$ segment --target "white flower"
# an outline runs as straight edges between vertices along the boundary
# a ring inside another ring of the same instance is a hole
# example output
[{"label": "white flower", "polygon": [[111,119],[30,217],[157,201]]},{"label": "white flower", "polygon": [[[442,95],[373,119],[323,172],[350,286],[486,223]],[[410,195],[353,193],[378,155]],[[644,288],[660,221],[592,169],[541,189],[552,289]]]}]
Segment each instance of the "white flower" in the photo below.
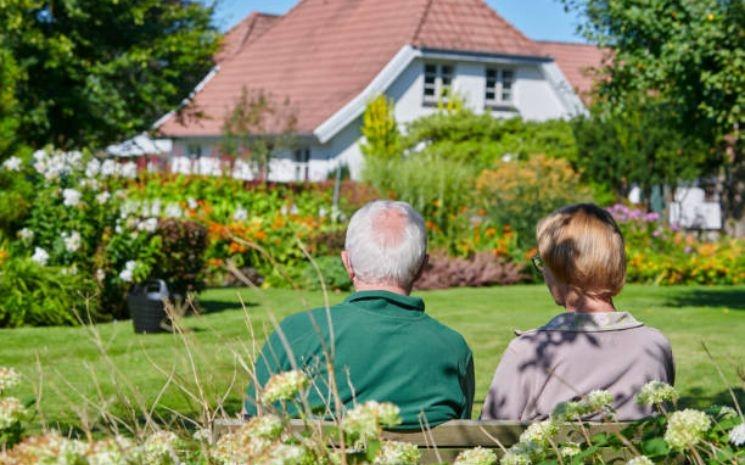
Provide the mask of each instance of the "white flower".
[{"label": "white flower", "polygon": [[550,440],[558,433],[558,428],[555,422],[551,419],[531,424],[520,436],[520,442],[533,442],[536,444],[544,447],[548,445]]},{"label": "white flower", "polygon": [[421,457],[421,453],[416,445],[410,443],[394,441],[384,441],[373,462],[373,465],[417,465]]},{"label": "white flower", "polygon": [[593,390],[587,395],[586,400],[590,408],[594,411],[598,411],[611,408],[613,403],[614,399],[613,395],[609,392],[605,390]]},{"label": "white flower", "polygon": [[106,272],[102,269],[100,268],[96,270],[95,275],[95,279],[100,282],[104,281],[106,277]]},{"label": "white flower", "polygon": [[133,446],[130,440],[120,436],[115,437],[93,442],[86,452],[87,465],[127,465],[131,463],[129,455]]},{"label": "white flower", "polygon": [[161,210],[161,204],[160,200],[156,200],[149,204],[143,204],[142,212],[143,216],[151,216],[156,217],[160,216]]},{"label": "white flower", "polygon": [[143,463],[150,464],[162,464],[166,460],[177,457],[176,451],[178,442],[178,437],[172,432],[159,431],[148,435],[144,444],[140,447],[138,451]]},{"label": "white flower", "polygon": [[200,428],[195,431],[192,436],[194,440],[202,442],[211,442],[212,436],[212,431],[208,428]]},{"label": "white flower", "polygon": [[76,231],[72,231],[71,233],[62,233],[62,237],[66,250],[71,253],[74,253],[78,251],[81,245],[81,237],[80,233]]},{"label": "white flower", "polygon": [[100,168],[100,174],[104,177],[110,177],[117,176],[119,172],[119,166],[114,160],[106,159],[102,164]]},{"label": "white flower", "polygon": [[342,420],[342,429],[359,444],[371,439],[375,438],[381,433],[381,426],[385,426],[389,427],[398,425],[401,421],[399,408],[393,404],[389,403],[381,403],[373,401],[369,401],[346,412]]},{"label": "white flower", "polygon": [[297,206],[294,203],[290,209],[290,214],[295,215],[297,215],[299,211]]},{"label": "white flower", "polygon": [[262,401],[266,404],[272,404],[279,401],[288,401],[293,399],[303,390],[309,385],[310,381],[307,375],[299,370],[293,370],[273,375],[266,384],[261,394]]},{"label": "white flower", "polygon": [[[466,450],[460,453],[455,460],[454,465],[491,465],[496,464],[497,458],[496,454],[492,451],[488,449],[480,447]],[[504,457],[503,462],[504,464]]]},{"label": "white flower", "polygon": [[137,212],[140,208],[140,204],[135,201],[130,200],[123,202],[120,208],[120,218],[124,219]]},{"label": "white flower", "polygon": [[632,460],[627,461],[626,465],[654,465],[654,462],[647,457],[645,456],[639,456],[637,457],[630,459]]},{"label": "white flower", "polygon": [[31,258],[31,260],[42,266],[46,266],[50,257],[48,253],[42,248],[36,247],[33,255]]},{"label": "white flower", "polygon": [[143,231],[149,233],[153,233],[157,230],[158,224],[158,218],[149,218],[138,223],[137,228],[139,231]]},{"label": "white flower", "polygon": [[718,416],[722,418],[735,418],[738,416],[738,412],[734,409],[732,407],[726,406],[722,406],[718,412]]},{"label": "white flower", "polygon": [[187,202],[188,208],[193,210],[197,208],[198,207],[198,203],[194,198],[190,197],[188,199],[187,197]]},{"label": "white flower", "polygon": [[729,434],[729,442],[738,447],[745,445],[745,423],[741,423],[732,429]]},{"label": "white flower", "polygon": [[111,196],[111,194],[107,191],[103,191],[96,196],[96,201],[99,205],[103,205],[107,203]]},{"label": "white flower", "polygon": [[0,394],[6,391],[15,387],[20,383],[21,377],[19,373],[12,368],[0,367]]},{"label": "white flower", "polygon": [[566,458],[570,458],[580,453],[581,449],[579,444],[570,442],[560,448],[560,455]]},{"label": "white flower", "polygon": [[280,443],[274,446],[269,453],[267,465],[299,465],[307,462],[307,458],[308,452],[305,447],[297,445]]},{"label": "white flower", "polygon": [[101,170],[101,162],[97,159],[93,158],[87,163],[85,171],[85,176],[89,178],[93,178],[99,174]]},{"label": "white flower", "polygon": [[504,454],[500,460],[500,465],[531,465],[532,463],[529,455],[509,451]]},{"label": "white flower", "polygon": [[328,213],[325,207],[320,207],[319,209],[318,216],[321,218],[325,218],[328,214]]},{"label": "white flower", "polygon": [[675,389],[669,384],[659,381],[651,381],[644,385],[637,396],[636,400],[638,404],[643,405],[650,406],[662,404],[665,402],[676,402],[680,396]]},{"label": "white flower", "polygon": [[81,198],[81,193],[74,189],[64,189],[62,193],[63,197],[63,205],[69,207],[76,207],[80,204]]},{"label": "white flower", "polygon": [[703,435],[711,427],[711,420],[705,413],[697,410],[690,409],[686,409],[681,411],[676,411],[669,417],[667,429],[664,436],[665,441],[674,449],[681,450],[694,446],[700,441]]},{"label": "white flower", "polygon": [[35,235],[34,231],[28,228],[24,228],[18,231],[18,236],[22,241],[27,242],[32,242],[35,236]]},{"label": "white flower", "polygon": [[9,428],[21,420],[25,414],[25,409],[18,399],[10,397],[0,399],[0,431]]},{"label": "white flower", "polygon": [[133,275],[135,270],[137,266],[137,261],[127,261],[124,268],[119,275],[120,279],[125,282],[133,282]]},{"label": "white flower", "polygon": [[133,162],[128,162],[121,166],[121,176],[125,178],[133,179],[137,177],[137,165]]},{"label": "white flower", "polygon": [[233,215],[233,220],[240,222],[247,220],[248,216],[248,212],[246,209],[238,207],[240,208],[236,209]]},{"label": "white flower", "polygon": [[80,187],[84,188],[88,188],[92,190],[97,190],[100,188],[100,184],[98,180],[93,178],[85,178],[87,179],[83,179],[80,183]]},{"label": "white flower", "polygon": [[176,203],[170,203],[166,206],[165,211],[165,216],[169,218],[179,218],[183,216],[183,212],[180,206]]},{"label": "white flower", "polygon": [[4,161],[2,165],[4,169],[10,171],[15,172],[20,171],[22,165],[22,161],[20,158],[13,156]]}]

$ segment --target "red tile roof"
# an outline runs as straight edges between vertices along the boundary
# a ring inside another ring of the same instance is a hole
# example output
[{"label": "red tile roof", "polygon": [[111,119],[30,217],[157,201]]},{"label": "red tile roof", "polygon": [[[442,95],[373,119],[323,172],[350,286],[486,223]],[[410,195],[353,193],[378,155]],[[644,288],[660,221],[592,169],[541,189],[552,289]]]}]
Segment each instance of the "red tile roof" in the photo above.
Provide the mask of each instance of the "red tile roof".
[{"label": "red tile roof", "polygon": [[[250,40],[237,47],[229,45],[237,42],[230,39],[225,52],[236,49],[232,55],[224,55],[218,72],[194,98],[184,114],[199,114],[200,118],[169,117],[159,129],[163,135],[175,137],[196,136],[217,136],[222,134],[223,120],[234,106],[243,89],[262,91],[281,101],[289,100],[297,119],[298,133],[309,134],[363,90],[402,47],[408,44],[416,47],[449,50],[525,56],[544,56],[541,47],[529,40],[480,0],[301,0],[295,7],[282,17],[270,21],[271,25],[261,34],[250,34]],[[233,36],[239,36],[242,28],[248,30],[248,25],[241,25],[234,30]]]},{"label": "red tile roof", "polygon": [[553,58],[571,85],[583,100],[588,102],[596,74],[594,70],[601,68],[607,55],[603,50],[594,45],[575,43],[553,42],[546,41],[536,43],[541,49],[544,54]]},{"label": "red tile roof", "polygon": [[257,12],[250,14],[226,32],[223,38],[223,43],[220,51],[215,58],[216,62],[220,63],[233,56],[239,52],[247,43],[258,38],[272,26],[276,23],[281,16]]}]

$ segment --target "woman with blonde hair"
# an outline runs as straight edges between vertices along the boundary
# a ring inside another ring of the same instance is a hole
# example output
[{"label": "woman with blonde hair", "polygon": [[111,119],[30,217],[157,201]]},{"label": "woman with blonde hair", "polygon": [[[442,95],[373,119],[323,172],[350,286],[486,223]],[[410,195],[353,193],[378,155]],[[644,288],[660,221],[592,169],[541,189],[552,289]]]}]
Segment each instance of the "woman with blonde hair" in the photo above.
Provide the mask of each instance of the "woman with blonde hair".
[{"label": "woman with blonde hair", "polygon": [[606,211],[593,204],[578,204],[562,208],[541,221],[537,228],[538,253],[532,262],[543,275],[554,301],[567,310],[539,328],[521,333],[509,345],[496,371],[483,408],[482,419],[533,421],[547,418],[558,404],[583,397],[595,390],[609,390],[619,420],[631,420],[650,416],[651,410],[635,403],[635,396],[645,383],[656,380],[672,384],[674,380],[674,365],[670,343],[660,332],[635,319],[630,313],[617,310],[612,299],[621,291],[625,281],[626,267],[623,236],[611,215]]}]

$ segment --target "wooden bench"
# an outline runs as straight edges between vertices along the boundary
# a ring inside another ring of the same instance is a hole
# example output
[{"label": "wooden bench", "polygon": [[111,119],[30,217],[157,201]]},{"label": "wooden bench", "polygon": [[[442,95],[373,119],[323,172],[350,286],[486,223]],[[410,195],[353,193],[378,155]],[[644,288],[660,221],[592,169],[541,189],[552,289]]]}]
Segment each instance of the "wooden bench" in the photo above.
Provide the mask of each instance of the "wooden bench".
[{"label": "wooden bench", "polygon": [[[451,463],[462,450],[479,446],[491,449],[501,456],[500,444],[507,449],[518,442],[520,434],[529,426],[516,422],[494,421],[454,420],[435,427],[428,431],[386,431],[383,435],[384,439],[407,442],[418,445],[422,453],[421,464],[431,464],[443,462]],[[213,425],[213,438],[217,439],[223,435],[236,429],[243,424],[243,420],[217,420]],[[602,432],[619,431],[629,425],[622,423],[597,423],[587,425],[590,435]],[[559,440],[571,440],[579,442],[583,440],[576,426],[567,425],[559,429]],[[606,464],[623,463],[630,457],[607,455]],[[292,429],[301,431],[305,428],[301,420],[291,420]],[[332,423],[324,423],[323,427],[331,427]]]}]

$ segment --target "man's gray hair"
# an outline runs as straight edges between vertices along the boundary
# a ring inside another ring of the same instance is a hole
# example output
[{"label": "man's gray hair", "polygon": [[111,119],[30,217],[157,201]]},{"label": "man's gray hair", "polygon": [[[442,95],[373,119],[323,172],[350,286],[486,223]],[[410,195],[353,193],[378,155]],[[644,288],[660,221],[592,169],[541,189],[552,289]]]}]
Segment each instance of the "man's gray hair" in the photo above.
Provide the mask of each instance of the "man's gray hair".
[{"label": "man's gray hair", "polygon": [[406,202],[378,200],[367,204],[353,215],[347,229],[345,246],[351,266],[356,276],[362,281],[376,284],[380,283],[393,284],[408,288],[414,281],[425,259],[427,248],[427,234],[422,216]]}]

